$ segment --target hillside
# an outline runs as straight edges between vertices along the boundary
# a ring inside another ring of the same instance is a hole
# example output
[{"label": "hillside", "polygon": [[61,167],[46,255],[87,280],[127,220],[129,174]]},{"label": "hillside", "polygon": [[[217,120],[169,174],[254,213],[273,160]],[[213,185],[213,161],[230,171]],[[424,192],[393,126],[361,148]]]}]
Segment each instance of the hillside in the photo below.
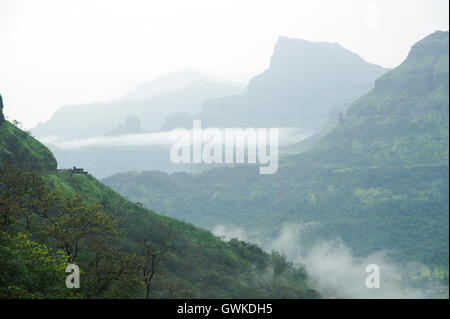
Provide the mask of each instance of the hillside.
[{"label": "hillside", "polygon": [[391,259],[408,262],[417,261],[430,265],[448,265],[449,200],[448,135],[449,123],[448,32],[436,32],[415,44],[406,59],[401,65],[378,78],[374,89],[354,102],[338,125],[305,152],[280,158],[277,174],[263,176],[258,174],[257,168],[243,166],[214,169],[195,175],[180,173],[169,175],[157,172],[130,173],[120,174],[104,179],[105,184],[134,201],[140,201],[146,206],[210,229],[220,225],[244,228],[254,241],[265,241],[278,237],[285,224],[315,225],[302,230],[302,244],[307,246],[322,240],[341,238],[359,257],[386,249]]},{"label": "hillside", "polygon": [[[141,241],[146,237],[161,249],[168,252],[165,271],[169,281],[183,287],[178,297],[206,298],[306,298],[317,297],[317,294],[306,285],[305,281],[307,277],[305,270],[301,268],[294,270],[291,265],[278,256],[270,256],[255,245],[235,241],[225,242],[207,231],[177,220],[154,213],[128,201],[90,176],[76,175],[63,172],[45,174],[45,178],[51,186],[63,189],[67,193],[79,194],[84,198],[94,202],[100,202],[116,216],[122,220],[121,229],[123,233],[123,246],[132,251],[137,250]],[[258,280],[268,269],[280,267],[279,273],[262,285]],[[156,281],[155,285],[162,284]]]},{"label": "hillside", "polygon": [[30,136],[28,133],[21,130],[16,127],[9,122],[5,120],[3,113],[3,102],[0,94],[0,165],[8,162],[18,167],[36,170],[52,170],[56,169],[57,163],[52,153],[43,145]]},{"label": "hillside", "polygon": [[[0,158],[0,298],[142,298],[146,296],[153,298],[313,298],[319,295],[306,284],[307,274],[301,265],[294,266],[277,253],[268,254],[255,245],[235,240],[225,242],[209,232],[180,221],[157,214],[127,200],[99,182],[90,175],[76,174],[69,171],[56,171],[56,162],[49,151],[37,141],[8,122],[4,120],[1,124]],[[77,263],[82,271],[81,288],[69,290],[65,286],[65,266],[70,263]],[[146,276],[144,281],[142,276],[143,269]],[[21,169],[11,166],[19,164]]]}]

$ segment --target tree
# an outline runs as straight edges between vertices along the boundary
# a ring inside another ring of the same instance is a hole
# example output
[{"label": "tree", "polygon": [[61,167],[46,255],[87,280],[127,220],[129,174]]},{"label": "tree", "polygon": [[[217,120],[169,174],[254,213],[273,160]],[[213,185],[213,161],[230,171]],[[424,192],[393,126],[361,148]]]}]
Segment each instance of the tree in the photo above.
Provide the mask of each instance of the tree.
[{"label": "tree", "polygon": [[0,167],[0,231],[7,231],[13,223],[19,223],[23,222],[26,231],[31,233],[31,220],[35,212],[40,211],[44,211],[54,204],[54,196],[47,186],[46,187],[41,177],[36,172],[28,172],[13,166],[7,163]]},{"label": "tree", "polygon": [[145,299],[148,299],[150,294],[150,285],[153,279],[159,268],[163,262],[164,253],[154,245],[146,240],[144,240],[143,245],[143,255],[136,259],[136,266],[141,275],[145,286]]},{"label": "tree", "polygon": [[117,222],[103,210],[101,205],[84,201],[80,196],[76,195],[72,198],[66,199],[62,208],[55,217],[44,213],[42,217],[47,221],[43,228],[43,232],[49,237],[53,238],[56,242],[57,247],[63,249],[69,257],[69,260],[72,261],[76,259],[82,246],[90,241],[111,238],[118,234]]},{"label": "tree", "polygon": [[83,283],[82,290],[87,298],[96,298],[104,296],[114,284],[120,284],[120,281],[133,282],[137,283],[136,273],[134,267],[136,260],[136,256],[128,254],[114,247],[109,243],[103,239],[99,239],[89,242],[86,252],[83,256],[79,258],[81,265],[81,269],[84,269]]}]

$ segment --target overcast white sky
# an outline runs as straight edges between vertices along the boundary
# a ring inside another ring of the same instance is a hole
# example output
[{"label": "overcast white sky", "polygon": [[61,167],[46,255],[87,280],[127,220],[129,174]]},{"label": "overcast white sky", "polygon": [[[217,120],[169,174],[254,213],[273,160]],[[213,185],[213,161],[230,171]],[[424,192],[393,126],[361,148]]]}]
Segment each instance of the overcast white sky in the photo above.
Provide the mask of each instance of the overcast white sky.
[{"label": "overcast white sky", "polygon": [[293,1],[273,0],[160,0],[156,1],[72,0],[0,0],[0,92],[3,96],[6,115],[11,119],[18,119],[28,128],[47,119],[62,105],[104,101],[120,96],[142,83],[171,72],[190,69],[231,81],[243,82],[267,68],[274,45],[280,35],[315,41],[337,42],[361,56],[367,61],[389,67],[396,67],[406,56],[412,44],[436,30],[449,30],[448,0],[389,0],[371,1],[353,0]]}]

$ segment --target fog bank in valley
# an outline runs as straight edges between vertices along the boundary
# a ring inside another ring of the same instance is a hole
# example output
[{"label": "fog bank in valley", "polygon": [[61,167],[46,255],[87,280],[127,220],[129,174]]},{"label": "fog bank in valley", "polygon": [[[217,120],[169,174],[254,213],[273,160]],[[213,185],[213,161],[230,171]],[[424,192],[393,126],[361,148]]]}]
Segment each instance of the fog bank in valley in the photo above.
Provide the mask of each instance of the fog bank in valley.
[{"label": "fog bank in valley", "polygon": [[[293,224],[285,225],[277,238],[265,241],[257,240],[244,229],[236,226],[217,225],[213,230],[214,234],[226,240],[237,238],[244,241],[254,241],[267,251],[276,251],[281,253],[295,264],[304,264],[311,278],[311,285],[325,298],[427,298],[426,294],[421,290],[413,287],[408,280],[400,280],[408,274],[417,273],[423,266],[418,263],[400,264],[389,260],[386,255],[386,251],[380,251],[368,256],[355,256],[351,249],[338,239],[327,241],[317,242],[310,248],[305,248],[300,239],[301,232],[317,225],[313,223]],[[375,264],[379,267],[380,275],[380,288],[366,288],[366,279],[371,273],[366,271],[366,267],[371,264]]]}]

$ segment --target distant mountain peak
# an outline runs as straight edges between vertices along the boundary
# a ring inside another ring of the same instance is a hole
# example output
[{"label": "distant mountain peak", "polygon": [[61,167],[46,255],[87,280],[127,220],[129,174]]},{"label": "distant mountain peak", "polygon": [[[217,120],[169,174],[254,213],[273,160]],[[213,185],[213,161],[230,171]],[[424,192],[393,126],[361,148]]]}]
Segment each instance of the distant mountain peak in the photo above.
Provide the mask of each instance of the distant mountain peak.
[{"label": "distant mountain peak", "polygon": [[[345,48],[337,42],[328,42],[322,41],[318,42],[295,38],[289,38],[284,36],[280,36],[275,46],[271,62],[271,66],[282,65],[283,60],[288,59],[291,61],[296,60],[301,64],[318,63],[325,63],[326,65],[338,62],[339,64],[344,58],[350,62],[367,63],[361,56]],[[376,67],[381,68],[381,66],[377,66]]]},{"label": "distant mountain peak", "polygon": [[124,101],[142,101],[150,98],[156,95],[169,92],[171,91],[178,90],[183,88],[191,83],[201,80],[210,80],[210,78],[198,72],[190,70],[184,70],[164,75],[155,79],[154,80],[140,85],[135,89],[129,92],[123,96],[115,100],[119,102]]}]

